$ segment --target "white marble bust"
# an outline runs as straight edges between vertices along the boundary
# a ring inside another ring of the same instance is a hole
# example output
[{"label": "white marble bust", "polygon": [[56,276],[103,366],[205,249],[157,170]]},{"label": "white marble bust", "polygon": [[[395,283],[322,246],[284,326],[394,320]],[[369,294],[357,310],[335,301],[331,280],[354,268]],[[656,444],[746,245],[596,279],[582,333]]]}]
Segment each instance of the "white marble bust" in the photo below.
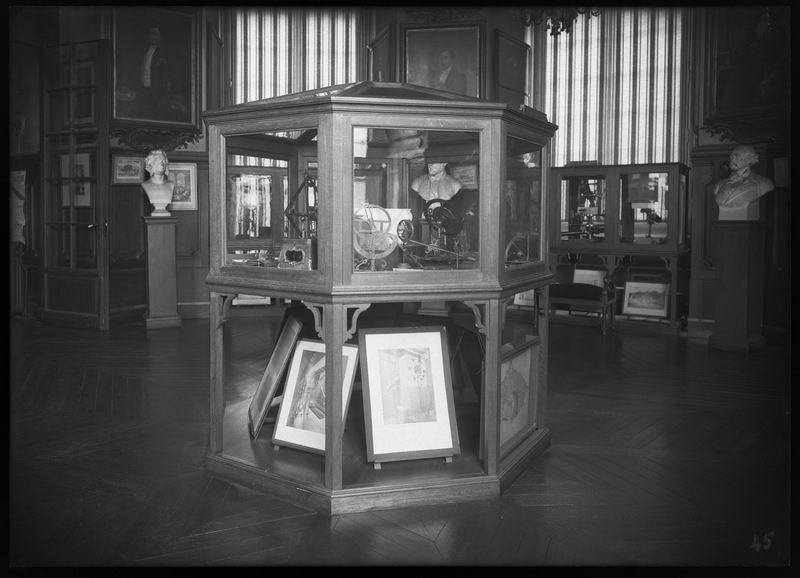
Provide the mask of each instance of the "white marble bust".
[{"label": "white marble bust", "polygon": [[731,152],[729,162],[731,173],[729,177],[720,181],[715,185],[714,192],[715,200],[719,207],[719,220],[758,220],[760,215],[758,199],[775,188],[774,183],[769,179],[753,172],[751,167],[758,162],[758,155],[751,146],[739,146]]},{"label": "white marble bust", "polygon": [[424,200],[428,201],[435,199],[449,200],[459,191],[462,185],[459,180],[451,176],[445,171],[446,163],[428,163],[428,173],[417,178],[411,183],[411,188],[421,196]]}]

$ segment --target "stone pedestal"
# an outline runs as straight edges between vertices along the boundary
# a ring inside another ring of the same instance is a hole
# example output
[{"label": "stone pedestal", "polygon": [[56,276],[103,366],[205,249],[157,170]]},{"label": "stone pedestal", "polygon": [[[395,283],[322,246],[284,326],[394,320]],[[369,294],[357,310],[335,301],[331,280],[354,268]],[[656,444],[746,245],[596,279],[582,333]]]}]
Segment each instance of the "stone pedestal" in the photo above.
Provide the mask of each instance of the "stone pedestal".
[{"label": "stone pedestal", "polygon": [[173,327],[181,327],[182,321],[177,311],[176,257],[175,250],[175,226],[178,218],[170,217],[144,217],[146,230],[147,260],[148,310],[144,316],[145,325],[147,329],[153,329]]},{"label": "stone pedestal", "polygon": [[765,269],[764,257],[765,245],[765,223],[758,221],[716,221],[711,224],[715,228],[716,240],[715,323],[713,332],[709,337],[708,346],[717,349],[746,353],[766,346],[766,341],[762,334],[763,301]]}]

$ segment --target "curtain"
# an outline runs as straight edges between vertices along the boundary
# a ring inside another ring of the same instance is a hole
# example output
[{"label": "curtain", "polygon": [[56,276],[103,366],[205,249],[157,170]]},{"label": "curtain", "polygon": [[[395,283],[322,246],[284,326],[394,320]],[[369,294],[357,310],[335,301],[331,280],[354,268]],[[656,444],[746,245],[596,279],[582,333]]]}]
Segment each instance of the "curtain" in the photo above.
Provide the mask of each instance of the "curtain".
[{"label": "curtain", "polygon": [[363,9],[343,7],[271,8],[249,7],[234,10],[233,27],[232,102],[236,104],[329,86],[354,82],[361,78],[367,34]]},{"label": "curtain", "polygon": [[598,161],[602,164],[656,163],[686,161],[686,116],[681,113],[686,103],[688,64],[683,12],[681,8],[603,8],[598,17],[579,16],[571,33],[546,38],[545,110],[550,120],[559,126],[551,148],[551,166],[562,166],[571,161]]}]

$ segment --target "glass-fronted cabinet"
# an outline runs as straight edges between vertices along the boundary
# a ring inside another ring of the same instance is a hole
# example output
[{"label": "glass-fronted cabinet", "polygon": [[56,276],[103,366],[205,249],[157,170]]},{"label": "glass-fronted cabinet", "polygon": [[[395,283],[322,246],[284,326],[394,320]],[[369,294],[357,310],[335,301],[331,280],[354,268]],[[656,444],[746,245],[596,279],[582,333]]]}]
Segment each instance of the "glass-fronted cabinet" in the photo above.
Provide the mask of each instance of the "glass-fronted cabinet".
[{"label": "glass-fronted cabinet", "polygon": [[[550,246],[554,265],[561,263],[568,254],[573,266],[581,267],[581,255],[599,257],[619,290],[620,315],[625,313],[625,289],[630,281],[635,283],[652,281],[669,296],[668,303],[654,311],[652,317],[664,319],[681,326],[688,311],[688,271],[686,261],[689,249],[688,228],[688,167],[680,163],[627,165],[576,164],[552,169],[552,197],[555,202],[550,208],[551,239]],[[631,308],[641,317],[650,317],[643,308]]]},{"label": "glass-fronted cabinet", "polygon": [[[213,472],[291,498],[328,514],[498,495],[549,442],[542,400],[546,390],[546,286],[553,280],[547,264],[546,177],[547,147],[556,127],[537,111],[522,113],[502,104],[405,84],[363,82],[273,98],[205,113],[210,145],[210,199],[212,260],[207,282],[212,294],[212,423],[207,465]],[[290,300],[278,340],[265,360],[264,376],[247,399],[232,403],[225,390],[225,322],[229,303],[239,293]],[[288,415],[314,426],[323,439],[307,444],[287,433]],[[293,373],[294,356],[307,354],[319,380]],[[277,417],[266,423],[261,414],[278,403]],[[358,371],[352,372],[353,348],[357,348]]]}]

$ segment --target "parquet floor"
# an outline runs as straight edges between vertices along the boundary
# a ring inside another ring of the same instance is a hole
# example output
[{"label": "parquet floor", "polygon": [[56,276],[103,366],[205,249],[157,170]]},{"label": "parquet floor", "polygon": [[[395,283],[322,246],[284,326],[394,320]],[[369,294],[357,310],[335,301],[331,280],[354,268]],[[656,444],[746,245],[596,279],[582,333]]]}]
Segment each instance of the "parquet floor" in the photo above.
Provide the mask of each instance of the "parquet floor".
[{"label": "parquet floor", "polygon": [[[103,333],[42,326],[34,321],[13,318],[10,327],[10,567],[215,566],[515,565],[556,566],[785,566],[790,563],[790,348],[772,347],[746,355],[709,350],[704,341],[654,332],[635,324],[622,324],[604,337],[595,328],[551,324],[547,419],[553,444],[500,499],[461,504],[402,509],[328,517],[207,475],[204,468],[209,416],[209,321],[185,319],[181,328],[148,331],[136,324]],[[276,330],[262,319],[232,318],[228,322],[237,344],[236,373],[244,384],[259,379]]]}]

